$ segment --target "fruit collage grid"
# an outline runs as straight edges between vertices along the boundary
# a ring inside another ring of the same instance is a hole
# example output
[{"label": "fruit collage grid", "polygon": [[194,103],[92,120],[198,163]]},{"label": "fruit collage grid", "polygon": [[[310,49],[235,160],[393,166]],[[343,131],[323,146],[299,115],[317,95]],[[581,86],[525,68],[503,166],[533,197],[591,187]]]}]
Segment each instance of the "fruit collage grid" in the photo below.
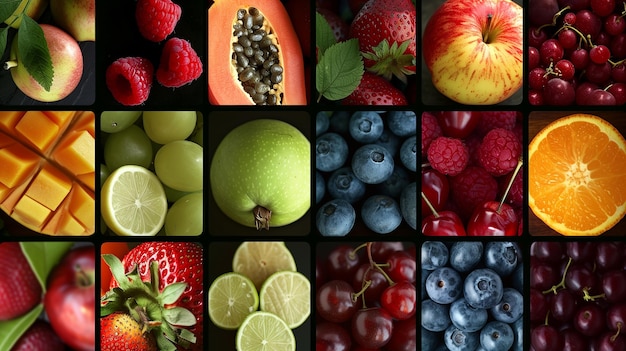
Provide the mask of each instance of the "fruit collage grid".
[{"label": "fruit collage grid", "polygon": [[[424,40],[428,24],[445,1],[417,1],[413,20],[415,61],[404,62],[401,73],[379,81],[378,75],[363,73],[373,87],[357,87],[364,69],[350,69],[350,29],[365,1],[292,0],[257,2],[274,26],[284,48],[295,43],[302,51],[285,58],[282,68],[266,67],[266,87],[239,84],[251,60],[238,58],[234,43],[211,39],[211,26],[231,10],[224,0],[178,4],[171,30],[149,32],[151,18],[139,16],[140,3],[117,0],[96,4],[95,41],[86,33],[50,34],[54,40],[75,42],[50,54],[54,72],[69,80],[50,89],[64,97],[47,103],[48,94],[28,89],[36,84],[19,64],[0,73],[0,257],[5,266],[35,271],[29,288],[44,297],[22,305],[22,312],[0,311],[0,351],[11,350],[42,321],[52,326],[45,331],[52,349],[105,349],[103,318],[99,318],[97,302],[113,285],[108,264],[96,257],[109,253],[121,259],[134,249],[166,243],[165,254],[201,248],[200,261],[194,269],[201,277],[180,272],[180,281],[190,284],[200,279],[199,297],[185,291],[188,310],[195,315],[196,350],[241,349],[246,335],[240,327],[223,328],[210,310],[209,289],[220,275],[233,271],[240,243],[284,241],[290,260],[283,269],[297,270],[310,280],[310,316],[291,330],[295,341],[286,343],[300,350],[567,350],[626,350],[626,336],[620,334],[626,315],[626,267],[623,263],[625,222],[620,215],[593,235],[561,235],[538,206],[530,209],[529,144],[553,122],[574,114],[595,115],[626,136],[625,2],[616,0],[515,0],[523,9],[523,63],[521,88],[505,93],[500,82],[487,87],[487,96],[496,95],[497,103],[479,105],[466,84],[461,93],[444,93],[433,73],[431,65],[460,62],[431,55],[439,42],[452,46],[445,38],[461,35],[444,26],[433,29],[436,40]],[[310,141],[310,208],[287,225],[260,231],[225,214],[212,195],[210,167],[219,144],[234,127],[258,119],[275,119],[291,124]],[[171,211],[177,200],[191,193],[202,194],[179,209],[170,226],[200,233],[166,237],[166,215],[151,236],[116,236],[114,228],[126,231],[119,219],[104,218],[104,183],[114,170],[108,163],[144,162],[149,174],[156,173],[157,136],[171,133],[201,149],[174,149],[164,166],[173,171],[157,174],[156,182],[167,189],[162,213]],[[84,270],[95,273],[92,298],[79,297],[72,273],[62,269],[74,264],[89,247]],[[34,34],[0,23],[0,35],[7,35],[1,62],[18,60],[17,36]],[[504,0],[484,0],[501,4],[502,14],[486,20],[496,31],[517,24]],[[81,316],[87,331],[54,320],[84,305],[91,314]],[[71,215],[38,213],[39,206],[10,195],[13,187],[29,201],[51,201]],[[416,131],[422,131],[420,218],[417,222]],[[39,234],[50,223],[94,234],[84,236],[59,236]],[[63,20],[44,4],[35,22],[60,27]],[[244,22],[257,13],[249,7],[238,24],[222,33],[243,30],[251,41],[257,33]],[[167,118],[144,119],[146,112],[175,111],[177,126],[167,126]],[[281,107],[247,106],[277,98],[305,102]],[[516,66],[508,61],[484,66],[506,76],[515,72]],[[54,309],[45,299],[57,299],[62,286],[73,300]],[[191,60],[180,73],[171,60],[179,49]],[[80,146],[92,145],[93,162],[83,170]],[[479,25],[443,18],[465,33],[474,33]],[[470,1],[449,0],[479,15],[488,11]],[[613,191],[624,208],[624,170]],[[237,73],[220,72],[220,57],[239,66]],[[333,86],[329,80],[343,73],[351,88]],[[345,57],[346,73],[333,71],[335,57]],[[354,324],[358,317],[379,322],[365,330]],[[376,167],[369,168],[367,148],[375,144]],[[45,63],[32,63],[43,77],[47,76]],[[124,90],[127,80],[140,84],[129,94]],[[493,284],[496,288],[477,292],[480,282]],[[369,106],[374,99],[385,100],[387,106]],[[471,48],[464,48],[453,57],[464,58]],[[40,183],[53,187],[41,190],[28,186]],[[0,278],[0,290],[14,287]],[[602,129],[603,136],[615,141],[615,135]],[[26,222],[40,220],[38,231]],[[200,171],[200,189],[192,186]],[[281,85],[281,93],[267,87],[273,84]],[[491,38],[494,47],[508,45]],[[14,245],[21,242],[22,259]],[[45,120],[53,129],[39,128]],[[128,153],[134,161],[118,159]],[[580,209],[570,202],[572,214]],[[477,34],[485,41],[485,28]],[[206,138],[209,151],[201,151]],[[574,142],[585,140],[583,131]]]}]

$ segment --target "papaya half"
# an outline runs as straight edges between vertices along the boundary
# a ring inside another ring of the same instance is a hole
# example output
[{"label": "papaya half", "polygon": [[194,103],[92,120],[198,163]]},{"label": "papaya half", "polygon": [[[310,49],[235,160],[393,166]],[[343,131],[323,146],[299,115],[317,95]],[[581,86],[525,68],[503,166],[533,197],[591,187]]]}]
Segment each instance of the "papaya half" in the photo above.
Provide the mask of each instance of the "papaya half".
[{"label": "papaya half", "polygon": [[280,0],[215,0],[208,10],[208,80],[209,102],[216,105],[306,105],[307,101],[304,74],[303,56],[298,38],[288,14]]}]

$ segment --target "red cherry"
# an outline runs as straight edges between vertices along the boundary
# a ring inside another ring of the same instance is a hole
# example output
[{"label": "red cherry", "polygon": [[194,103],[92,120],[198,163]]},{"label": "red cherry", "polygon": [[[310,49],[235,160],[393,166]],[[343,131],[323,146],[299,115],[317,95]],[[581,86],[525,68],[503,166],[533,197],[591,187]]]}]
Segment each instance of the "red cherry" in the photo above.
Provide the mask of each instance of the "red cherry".
[{"label": "red cherry", "polygon": [[403,320],[410,318],[415,314],[416,308],[416,289],[414,285],[407,281],[400,281],[390,286],[383,291],[380,300],[381,305],[394,319]]},{"label": "red cherry", "polygon": [[496,201],[489,201],[476,208],[468,224],[467,233],[468,236],[517,236],[518,224],[518,219],[514,209],[510,205]]},{"label": "red cherry", "polygon": [[444,135],[449,137],[463,139],[470,135],[481,119],[480,113],[476,111],[442,111],[437,116]]},{"label": "red cherry", "polygon": [[[435,169],[430,168],[422,171],[422,181],[421,190],[426,196],[436,210],[438,211],[443,209],[448,199],[449,193],[449,182],[447,177]],[[428,216],[431,212],[423,199],[422,200],[422,217]]]},{"label": "red cherry", "polygon": [[365,348],[380,348],[389,342],[392,334],[393,320],[390,314],[384,309],[380,307],[371,307],[373,308],[362,309],[356,312],[352,319],[352,323],[351,327],[353,340]]},{"label": "red cherry", "polygon": [[406,281],[412,283],[416,281],[417,274],[416,273],[416,261],[408,252],[404,251],[397,251],[392,253],[387,260],[388,265],[385,270],[390,279],[395,282]]},{"label": "red cherry", "polygon": [[422,226],[421,230],[422,234],[432,236],[465,236],[467,235],[462,221],[458,215],[452,211],[441,211],[436,215],[432,214],[424,218],[422,222]]}]

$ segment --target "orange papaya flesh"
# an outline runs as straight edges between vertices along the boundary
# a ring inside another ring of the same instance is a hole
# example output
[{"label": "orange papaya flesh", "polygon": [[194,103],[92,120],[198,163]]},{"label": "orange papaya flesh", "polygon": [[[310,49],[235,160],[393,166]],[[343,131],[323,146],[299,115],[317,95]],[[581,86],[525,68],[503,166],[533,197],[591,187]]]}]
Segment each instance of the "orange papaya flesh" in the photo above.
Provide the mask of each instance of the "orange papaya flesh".
[{"label": "orange papaya flesh", "polygon": [[27,228],[40,233],[50,235],[89,235],[95,232],[95,114],[90,111],[1,111],[0,116],[0,183],[0,209]]},{"label": "orange papaya flesh", "polygon": [[[210,103],[217,105],[306,105],[307,101],[304,73],[304,65],[300,43],[285,7],[279,0],[218,0],[208,9],[208,87]],[[281,68],[273,67],[269,62],[276,64]],[[249,39],[249,45],[242,37]]]}]

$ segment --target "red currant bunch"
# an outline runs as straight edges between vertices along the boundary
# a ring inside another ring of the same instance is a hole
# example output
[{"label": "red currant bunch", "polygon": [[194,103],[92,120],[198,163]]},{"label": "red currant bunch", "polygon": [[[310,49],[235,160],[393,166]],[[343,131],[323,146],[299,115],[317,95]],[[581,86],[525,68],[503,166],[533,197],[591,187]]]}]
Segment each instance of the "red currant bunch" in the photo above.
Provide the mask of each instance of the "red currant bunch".
[{"label": "red currant bunch", "polygon": [[362,244],[320,244],[316,265],[316,351],[382,349],[393,351],[416,350],[416,320],[415,315],[417,306],[415,246],[399,242],[369,242]]}]

